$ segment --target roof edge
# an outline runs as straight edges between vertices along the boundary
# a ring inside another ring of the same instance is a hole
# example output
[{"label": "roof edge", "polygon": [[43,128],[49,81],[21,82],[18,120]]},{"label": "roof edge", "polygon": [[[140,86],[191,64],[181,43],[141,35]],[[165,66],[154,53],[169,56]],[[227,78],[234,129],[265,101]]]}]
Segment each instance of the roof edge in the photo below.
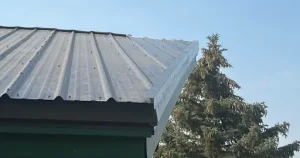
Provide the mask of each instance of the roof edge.
[{"label": "roof edge", "polygon": [[181,93],[182,89],[184,86],[186,80],[196,65],[196,57],[198,53],[199,49],[199,44],[197,41],[193,41],[188,47],[185,51],[189,52],[185,56],[180,62],[175,65],[175,68],[170,76],[166,81],[163,86],[158,92],[155,96],[154,103],[158,119],[158,124],[154,130],[154,134],[151,138],[147,138],[147,156],[151,158],[154,153],[165,127],[171,113],[178,99],[178,97]]},{"label": "roof edge", "polygon": [[33,29],[44,30],[53,30],[65,32],[69,32],[82,33],[89,33],[100,34],[109,35],[109,34],[117,36],[122,36],[127,37],[127,34],[116,33],[110,32],[106,32],[92,31],[88,31],[73,29],[61,29],[55,28],[39,27],[31,27],[15,26],[4,26],[0,25],[0,28],[13,29],[25,29],[29,30]]},{"label": "roof edge", "polygon": [[154,98],[154,107],[156,111],[157,117],[158,122],[162,116],[162,115],[166,108],[168,102],[171,97],[171,94],[178,85],[176,85],[174,85],[174,81],[177,84],[180,82],[178,80],[182,79],[184,76],[183,74],[187,72],[185,71],[190,71],[186,68],[193,69],[193,67],[189,68],[188,66],[192,63],[196,62],[196,57],[198,53],[199,49],[199,44],[197,41],[193,41],[186,49],[187,53],[178,63],[178,61],[174,62],[174,63],[169,70],[169,72],[165,73],[169,77],[163,82],[162,82],[158,85],[149,91],[148,90],[147,96],[151,98]]},{"label": "roof edge", "polygon": [[186,53],[183,58],[178,59],[165,71],[170,71],[163,74],[170,76],[163,82],[153,86],[152,89],[151,89],[147,92],[147,96],[152,99],[156,97],[158,93],[164,89],[165,88],[171,85],[169,84],[168,83],[168,79],[169,81],[176,72],[178,68],[179,70],[182,66],[182,64],[184,64],[188,58],[195,58],[196,61],[196,57],[199,51],[199,42],[197,41],[193,41],[184,51],[188,52]]},{"label": "roof edge", "polygon": [[0,94],[0,104],[2,100],[15,100],[32,101],[40,101],[57,102],[72,102],[76,103],[79,102],[88,103],[92,103],[96,102],[101,104],[106,103],[116,103],[123,104],[121,103],[128,104],[132,103],[139,104],[141,103],[146,104],[153,104],[153,99],[146,98],[146,100],[142,102],[136,101],[137,102],[131,101],[118,101],[114,99],[116,98],[111,97],[106,100],[71,100],[65,99],[61,96],[57,96],[53,99],[45,99],[39,98],[41,99],[24,98],[18,98],[12,97],[6,92],[7,93]]}]

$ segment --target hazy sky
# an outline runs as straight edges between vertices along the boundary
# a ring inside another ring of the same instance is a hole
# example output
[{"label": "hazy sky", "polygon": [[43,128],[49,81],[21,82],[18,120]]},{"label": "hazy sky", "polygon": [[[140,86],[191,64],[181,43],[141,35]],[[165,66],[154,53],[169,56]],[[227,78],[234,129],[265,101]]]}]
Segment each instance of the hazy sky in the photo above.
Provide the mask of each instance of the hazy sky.
[{"label": "hazy sky", "polygon": [[20,1],[12,0],[0,0],[1,4],[0,15],[0,25],[11,26],[35,26],[85,30],[104,31],[131,34],[135,36],[145,36],[159,38],[193,40],[198,40],[202,48],[206,43],[206,37],[212,33],[219,33],[221,37],[220,43],[229,50],[225,55],[234,68],[226,71],[229,76],[237,81],[243,87],[238,93],[250,102],[265,101],[268,106],[268,115],[266,119],[267,123],[272,124],[284,121],[291,122],[289,137],[281,141],[281,144],[286,144],[296,139],[300,140],[300,108],[299,104],[300,92],[300,52],[298,47],[300,43],[300,1],[296,0],[283,1],[275,0],[221,0],[217,1],[191,0],[153,0],[149,1],[137,0],[109,0],[105,1],[97,0],[35,0]]}]

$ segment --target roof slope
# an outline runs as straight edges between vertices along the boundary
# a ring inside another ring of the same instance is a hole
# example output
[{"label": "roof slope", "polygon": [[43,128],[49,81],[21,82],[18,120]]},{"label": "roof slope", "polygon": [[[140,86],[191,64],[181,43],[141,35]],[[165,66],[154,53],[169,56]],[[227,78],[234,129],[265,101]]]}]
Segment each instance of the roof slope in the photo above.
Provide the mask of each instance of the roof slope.
[{"label": "roof slope", "polygon": [[187,48],[194,42],[190,42],[179,40],[163,40],[133,37],[120,34],[78,31],[74,30],[63,30],[42,28],[0,27],[0,97],[6,94],[11,98],[18,99],[35,99],[52,100],[60,96],[63,100],[98,101],[107,101],[110,97],[119,102],[150,102],[149,92],[153,93],[157,92],[176,66],[187,53]]}]

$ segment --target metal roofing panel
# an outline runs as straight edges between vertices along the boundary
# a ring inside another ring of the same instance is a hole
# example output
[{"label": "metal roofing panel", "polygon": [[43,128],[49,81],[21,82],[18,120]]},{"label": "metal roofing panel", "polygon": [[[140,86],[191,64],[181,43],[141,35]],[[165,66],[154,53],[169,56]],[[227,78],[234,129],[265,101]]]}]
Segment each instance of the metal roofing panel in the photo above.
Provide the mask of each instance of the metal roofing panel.
[{"label": "metal roofing panel", "polygon": [[96,101],[106,101],[110,98],[120,102],[150,102],[150,98],[147,98],[146,92],[150,90],[157,85],[167,80],[168,75],[164,74],[174,68],[175,61],[180,61],[188,52],[184,50],[192,43],[185,41],[131,37],[121,34],[93,32],[70,30],[64,30],[40,28],[20,28],[0,27],[0,96],[7,94],[12,98],[18,99],[22,98],[29,99],[37,99],[52,100],[57,97],[61,97],[65,100]]}]

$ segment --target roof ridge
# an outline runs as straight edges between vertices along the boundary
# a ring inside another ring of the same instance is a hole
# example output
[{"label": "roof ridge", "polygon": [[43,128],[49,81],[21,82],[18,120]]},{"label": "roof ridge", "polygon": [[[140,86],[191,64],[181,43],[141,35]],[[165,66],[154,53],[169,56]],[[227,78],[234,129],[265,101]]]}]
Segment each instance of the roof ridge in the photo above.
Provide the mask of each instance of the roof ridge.
[{"label": "roof ridge", "polygon": [[83,33],[87,33],[102,34],[109,35],[109,34],[117,36],[123,36],[127,37],[129,35],[120,33],[107,32],[93,31],[89,31],[73,29],[60,29],[56,28],[40,27],[31,27],[15,26],[4,26],[0,25],[0,28],[13,29],[29,29],[46,30],[53,30],[65,32]]},{"label": "roof ridge", "polygon": [[119,33],[111,32],[93,31],[84,30],[76,29],[62,29],[47,27],[34,27],[16,26],[6,26],[0,25],[0,28],[13,29],[29,29],[46,30],[53,30],[65,32],[83,33],[87,33],[100,34],[109,35],[109,34],[117,36],[131,37],[136,38],[148,38],[157,40],[161,40],[164,41],[164,40],[168,41],[183,42],[187,42],[191,43],[197,41],[195,40],[191,40],[177,39],[173,38],[171,39],[161,38],[146,36],[135,36],[131,34]]}]

